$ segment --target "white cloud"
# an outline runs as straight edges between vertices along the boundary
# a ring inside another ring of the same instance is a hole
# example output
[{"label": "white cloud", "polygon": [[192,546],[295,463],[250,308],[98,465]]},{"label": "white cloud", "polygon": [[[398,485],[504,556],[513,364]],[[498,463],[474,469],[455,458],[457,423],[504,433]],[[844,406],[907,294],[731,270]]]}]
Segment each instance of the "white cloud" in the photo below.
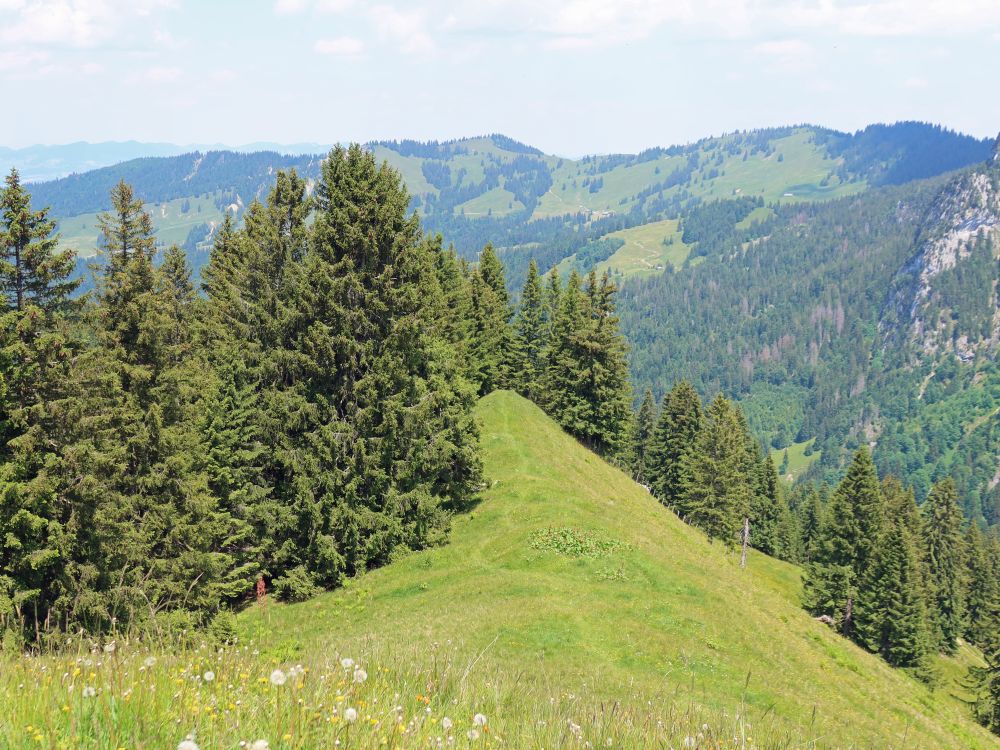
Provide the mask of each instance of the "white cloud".
[{"label": "white cloud", "polygon": [[34,0],[30,3],[7,0],[0,0],[0,42],[22,46],[35,45],[90,48],[112,39],[136,17],[147,17],[155,11],[174,6],[174,0]]},{"label": "white cloud", "polygon": [[181,68],[170,66],[155,66],[146,70],[144,75],[147,80],[158,83],[169,83],[176,82],[181,77],[182,73]]},{"label": "white cloud", "polygon": [[377,5],[371,9],[370,16],[378,34],[382,39],[396,44],[401,51],[408,54],[424,54],[435,51],[435,44],[427,28],[424,10],[400,10],[388,5]]},{"label": "white cloud", "polygon": [[365,47],[363,42],[359,39],[351,37],[339,37],[330,39],[321,39],[316,42],[314,46],[314,51],[319,54],[331,56],[350,57],[356,57],[363,54]]},{"label": "white cloud", "polygon": [[910,89],[922,89],[927,87],[927,82],[923,77],[914,76],[906,79],[903,83],[904,87]]},{"label": "white cloud", "polygon": [[24,52],[16,51],[0,51],[0,73],[17,72],[32,68],[44,63],[48,61],[48,54],[41,51]]},{"label": "white cloud", "polygon": [[812,55],[813,49],[810,44],[800,39],[784,39],[767,41],[756,44],[752,50],[758,54],[772,59],[783,64],[801,63]]},{"label": "white cloud", "polygon": [[274,4],[274,12],[280,15],[284,15],[300,13],[308,8],[309,4],[308,0],[276,0]]}]

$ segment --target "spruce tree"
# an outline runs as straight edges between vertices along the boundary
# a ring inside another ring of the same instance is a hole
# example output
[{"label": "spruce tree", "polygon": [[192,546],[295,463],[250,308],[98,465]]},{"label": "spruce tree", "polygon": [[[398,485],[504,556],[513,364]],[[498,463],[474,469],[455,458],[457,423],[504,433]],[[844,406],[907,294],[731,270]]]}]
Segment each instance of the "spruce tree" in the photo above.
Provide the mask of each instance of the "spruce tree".
[{"label": "spruce tree", "polygon": [[943,652],[952,653],[956,650],[958,639],[964,631],[965,609],[965,563],[963,551],[962,515],[954,482],[950,478],[934,484],[924,504],[924,525],[923,542],[930,576],[931,594],[931,612],[936,646]]},{"label": "spruce tree", "polygon": [[514,325],[518,341],[518,349],[521,354],[520,368],[516,378],[520,392],[537,401],[540,397],[540,380],[544,367],[544,353],[547,342],[546,335],[545,306],[544,293],[535,261],[532,259],[529,264],[528,273],[523,289]]},{"label": "spruce tree", "polygon": [[685,458],[693,448],[702,426],[702,406],[698,394],[687,381],[681,381],[664,397],[658,422],[653,435],[648,464],[649,481],[653,494],[663,503],[669,507],[677,509],[683,481],[682,470]]},{"label": "spruce tree", "polygon": [[54,233],[56,223],[48,218],[48,209],[32,210],[30,195],[21,183],[17,169],[12,169],[0,194],[0,290],[8,307],[22,312],[29,304],[48,312],[65,304],[80,282],[68,279],[74,268],[75,257],[72,251],[59,249]]},{"label": "spruce tree", "polygon": [[514,385],[514,374],[520,359],[518,341],[510,324],[511,308],[505,284],[503,266],[489,244],[481,253],[479,265],[472,273],[470,282],[471,304],[471,332],[468,359],[480,396],[496,390]]},{"label": "spruce tree", "polygon": [[720,394],[712,402],[706,411],[704,422],[691,450],[683,456],[680,474],[682,481],[677,511],[690,523],[704,530],[711,537],[723,540],[728,545],[736,545],[750,510],[751,492],[750,478],[745,474],[747,445],[737,409],[731,402]]},{"label": "spruce tree", "polygon": [[585,358],[582,364],[588,376],[585,381],[586,396],[593,406],[594,422],[591,443],[599,453],[619,459],[624,459],[628,450],[628,434],[632,413],[631,406],[633,399],[627,359],[627,345],[620,331],[615,300],[617,288],[606,272],[598,282],[593,270],[588,279],[587,297],[590,301],[590,337],[584,343]]},{"label": "spruce tree", "polygon": [[858,588],[866,577],[882,531],[883,519],[881,494],[877,474],[867,449],[863,447],[856,452],[847,472],[831,498],[813,556],[813,562],[808,566],[805,582],[805,594],[807,606],[814,614],[830,616],[844,634],[853,634],[853,620]]},{"label": "spruce tree", "polygon": [[782,524],[787,522],[787,506],[780,492],[777,474],[770,454],[763,454],[751,438],[752,448],[758,449],[750,455],[757,459],[750,468],[756,478],[752,485],[752,492],[749,517],[752,547],[772,556],[780,556],[787,544],[782,535]]},{"label": "spruce tree", "polygon": [[46,211],[32,211],[30,196],[13,170],[0,194],[0,284],[5,292],[0,300],[0,620],[15,633],[39,642],[49,626],[65,625],[76,601],[85,596],[90,577],[81,564],[89,557],[82,552],[93,530],[88,512],[72,504],[64,485],[73,468],[63,453],[78,429],[74,411],[73,366],[83,343],[72,333],[71,317],[75,310],[69,298],[78,283],[68,279],[73,267],[73,253],[59,249]]},{"label": "spruce tree", "polygon": [[824,525],[824,509],[820,496],[815,487],[811,487],[809,491],[805,502],[800,512],[801,517],[800,530],[801,547],[804,562],[808,563],[813,560],[820,540],[821,531]]},{"label": "spruce tree", "polygon": [[584,364],[585,358],[585,339],[589,330],[589,318],[587,301],[583,293],[581,277],[574,271],[570,276],[566,286],[559,294],[559,307],[553,316],[552,329],[548,347],[545,353],[546,369],[543,380],[545,408],[565,430],[578,437],[588,436],[593,418],[592,405],[586,397]]},{"label": "spruce tree", "polygon": [[915,669],[923,676],[927,676],[928,662],[928,639],[925,604],[921,588],[919,564],[914,541],[902,523],[895,519],[877,545],[872,562],[859,586],[855,625],[858,640],[870,650],[881,655],[890,665]]},{"label": "spruce tree", "polygon": [[551,342],[555,321],[561,307],[562,281],[557,269],[553,268],[548,274],[543,294],[543,337],[547,343]]},{"label": "spruce tree", "polygon": [[[476,391],[462,376],[464,364],[447,341],[449,308],[439,282],[434,246],[422,241],[416,214],[407,215],[409,198],[399,174],[357,145],[334,149],[324,164],[316,193],[316,218],[306,259],[306,285],[295,297],[307,328],[293,347],[302,375],[302,394],[313,416],[304,427],[301,453],[306,464],[295,484],[305,500],[319,503],[320,514],[302,549],[304,568],[318,584],[329,585],[340,577],[387,561],[396,550],[418,548],[439,542],[447,526],[448,508],[467,501],[481,481],[477,431],[471,412]],[[479,278],[506,311],[501,319],[506,327],[509,310],[496,292],[503,273],[494,269]]]},{"label": "spruce tree", "polygon": [[649,481],[648,467],[657,420],[656,405],[651,391],[647,390],[633,423],[630,441],[630,463],[633,476],[640,482],[648,485]]},{"label": "spruce tree", "polygon": [[966,560],[966,577],[967,581],[965,630],[964,634],[968,641],[982,648],[987,646],[993,633],[1000,628],[1000,623],[991,619],[994,615],[995,606],[1000,600],[1000,570],[996,570],[996,562],[992,559],[988,542],[978,524],[974,522],[969,525],[965,538]]}]

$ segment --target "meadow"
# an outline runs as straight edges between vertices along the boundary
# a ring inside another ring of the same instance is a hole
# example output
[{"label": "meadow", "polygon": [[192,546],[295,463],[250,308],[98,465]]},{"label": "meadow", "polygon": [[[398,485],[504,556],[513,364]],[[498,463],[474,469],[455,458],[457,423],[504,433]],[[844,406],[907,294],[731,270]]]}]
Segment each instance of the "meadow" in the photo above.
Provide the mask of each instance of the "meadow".
[{"label": "meadow", "polygon": [[997,740],[970,720],[960,684],[965,667],[979,658],[970,648],[938,664],[938,684],[927,686],[841,638],[800,609],[800,569],[754,552],[742,570],[738,554],[682,523],[638,485],[567,436],[533,404],[507,391],[485,397],[478,406],[488,487],[473,510],[455,517],[448,544],[402,557],[348,582],[343,588],[299,604],[255,603],[238,616],[230,643],[197,632],[162,642],[72,637],[56,655],[2,657],[0,695],[9,709],[0,721],[0,746],[15,748],[266,748],[569,747],[760,748],[991,748]]}]

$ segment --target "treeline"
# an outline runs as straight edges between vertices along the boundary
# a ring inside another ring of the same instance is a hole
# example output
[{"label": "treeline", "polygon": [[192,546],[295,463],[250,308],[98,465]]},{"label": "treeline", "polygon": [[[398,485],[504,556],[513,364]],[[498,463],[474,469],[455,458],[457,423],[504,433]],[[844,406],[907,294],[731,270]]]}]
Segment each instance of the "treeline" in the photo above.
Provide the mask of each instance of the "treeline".
[{"label": "treeline", "polygon": [[480,394],[512,387],[538,401],[568,430],[611,460],[625,460],[632,417],[626,351],[615,313],[615,287],[608,278],[540,276],[533,262],[516,311],[506,290],[505,269],[489,245],[474,267],[421,230],[399,175],[356,146],[331,152],[311,198],[296,171],[280,172],[266,201],[252,202],[239,229],[229,217],[220,228],[196,289],[185,252],[176,246],[157,254],[149,215],[128,184],[120,181],[111,192],[112,210],[99,216],[103,247],[90,294],[79,297],[72,253],[60,248],[46,210],[35,210],[15,171],[8,177],[0,205],[1,280],[4,306],[0,344],[0,628],[8,644],[38,643],[71,627],[97,633],[133,628],[165,630],[205,626],[226,632],[233,607],[251,597],[257,581],[284,600],[301,600],[394,556],[443,541],[451,514],[470,501],[483,483],[472,405]]},{"label": "treeline", "polygon": [[450,304],[469,287],[456,258],[422,235],[399,176],[357,147],[331,151],[312,199],[296,172],[280,173],[267,201],[250,204],[242,230],[227,221],[219,231],[198,295],[183,251],[171,247],[155,267],[151,220],[129,186],[121,181],[112,192],[112,210],[100,216],[103,246],[94,295],[75,302],[71,252],[59,249],[45,210],[33,210],[15,171],[2,192],[3,303],[0,360],[0,626],[7,642],[36,642],[71,626],[98,633],[130,628],[229,627],[228,608],[249,596],[257,580],[284,599],[301,599],[402,552],[440,542],[452,511],[470,500],[482,482],[477,433],[471,410],[477,395]]},{"label": "treeline", "polygon": [[963,640],[981,648],[988,666],[971,670],[978,718],[995,731],[1000,731],[1000,538],[995,531],[985,535],[978,523],[964,521],[955,484],[950,478],[937,482],[920,508],[911,490],[889,475],[880,481],[868,450],[859,448],[845,476],[826,503],[812,503],[812,530],[806,540],[805,604],[808,609],[843,634],[895,666],[908,669],[923,680],[935,680],[930,656],[935,653],[954,654]]},{"label": "treeline", "polygon": [[800,559],[800,534],[777,475],[770,453],[764,451],[752,433],[739,406],[719,394],[706,408],[689,382],[681,381],[666,394],[658,411],[651,392],[647,391],[634,421],[631,444],[631,467],[637,479],[648,486],[652,494],[687,522],[730,545],[742,542],[772,556],[793,561]]}]

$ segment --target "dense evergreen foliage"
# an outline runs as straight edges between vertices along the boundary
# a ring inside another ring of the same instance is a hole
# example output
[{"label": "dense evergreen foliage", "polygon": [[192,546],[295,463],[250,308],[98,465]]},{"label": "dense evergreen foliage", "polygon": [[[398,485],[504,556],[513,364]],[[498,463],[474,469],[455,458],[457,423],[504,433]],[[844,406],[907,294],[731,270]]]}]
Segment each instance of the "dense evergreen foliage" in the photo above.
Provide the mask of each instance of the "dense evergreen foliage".
[{"label": "dense evergreen foliage", "polygon": [[[466,379],[466,358],[456,342],[449,302],[468,281],[443,271],[448,262],[437,241],[423,238],[398,175],[357,147],[331,152],[312,200],[296,172],[280,173],[266,203],[251,204],[242,230],[223,225],[205,275],[205,298],[197,295],[183,251],[169,248],[155,267],[150,218],[128,184],[119,181],[111,193],[112,210],[101,216],[104,254],[94,296],[80,310],[67,302],[72,257],[58,251],[44,213],[31,213],[14,174],[3,194],[4,248],[12,254],[3,279],[33,278],[22,296],[12,289],[4,316],[2,530],[0,617],[6,631],[37,641],[58,628],[76,624],[92,631],[208,622],[250,594],[258,577],[287,599],[301,598],[404,550],[437,543],[447,529],[449,512],[469,500],[482,481],[472,410],[476,387]],[[32,237],[19,230],[26,215],[32,217]]]}]

